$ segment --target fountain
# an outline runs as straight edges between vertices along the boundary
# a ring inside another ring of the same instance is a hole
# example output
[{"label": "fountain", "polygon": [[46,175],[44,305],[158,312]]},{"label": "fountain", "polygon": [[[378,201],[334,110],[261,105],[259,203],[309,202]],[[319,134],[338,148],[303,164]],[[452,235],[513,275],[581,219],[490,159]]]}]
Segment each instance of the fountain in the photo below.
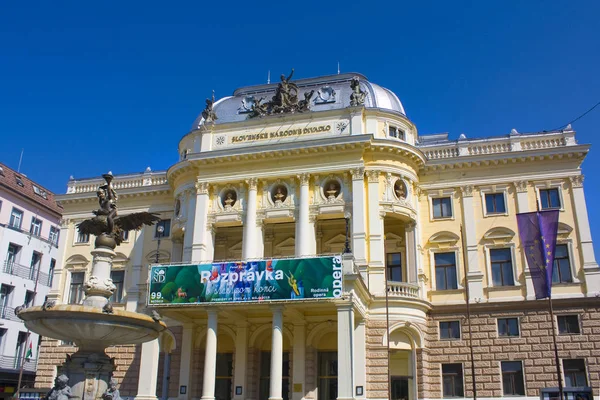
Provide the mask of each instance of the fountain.
[{"label": "fountain", "polygon": [[[144,212],[126,215],[121,217],[117,216],[117,195],[111,184],[114,177],[109,173],[102,176],[107,183],[99,187],[97,194],[101,209],[94,211],[95,217],[82,222],[78,226],[79,232],[96,235],[91,275],[84,286],[85,298],[81,305],[59,304],[48,300],[41,306],[32,307],[21,310],[18,314],[29,330],[50,338],[74,342],[78,347],[78,351],[67,358],[60,369],[53,393],[58,393],[59,400],[67,400],[70,396],[85,400],[94,400],[107,397],[118,400],[118,391],[111,380],[112,374],[116,367],[113,361],[106,355],[105,350],[108,346],[131,344],[139,344],[156,339],[167,326],[157,317],[113,308],[109,300],[115,290],[110,274],[116,246],[122,242],[122,231],[138,230],[144,225],[151,225],[161,219],[154,214]],[[71,391],[65,396],[59,394],[67,390],[66,381],[71,383]]]}]

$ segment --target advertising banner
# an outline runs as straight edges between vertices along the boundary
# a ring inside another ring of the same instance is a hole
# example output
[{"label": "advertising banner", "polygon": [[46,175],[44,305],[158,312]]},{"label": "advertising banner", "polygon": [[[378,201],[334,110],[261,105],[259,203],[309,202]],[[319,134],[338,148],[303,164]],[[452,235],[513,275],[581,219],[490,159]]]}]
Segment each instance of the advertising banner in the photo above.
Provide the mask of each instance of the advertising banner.
[{"label": "advertising banner", "polygon": [[148,303],[152,305],[214,303],[260,301],[295,300],[330,298],[340,298],[342,293],[342,271],[341,256],[328,257],[289,259],[272,259],[243,262],[231,262],[191,265],[151,266]]}]

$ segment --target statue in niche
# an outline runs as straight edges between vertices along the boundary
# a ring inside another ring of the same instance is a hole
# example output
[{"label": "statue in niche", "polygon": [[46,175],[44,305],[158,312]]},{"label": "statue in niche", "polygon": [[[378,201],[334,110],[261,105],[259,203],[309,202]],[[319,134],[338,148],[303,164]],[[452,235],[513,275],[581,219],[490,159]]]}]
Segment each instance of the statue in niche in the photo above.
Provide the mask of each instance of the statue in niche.
[{"label": "statue in niche", "polygon": [[235,198],[234,200],[231,192],[228,192],[224,201],[223,201],[226,210],[231,210],[232,207],[235,202]]},{"label": "statue in niche", "polygon": [[115,378],[111,378],[109,382],[108,388],[102,396],[103,400],[121,400],[120,394],[118,389],[117,388],[117,381]]},{"label": "statue in niche", "polygon": [[205,108],[202,112],[202,117],[204,118],[205,122],[205,123],[212,122],[216,121],[218,119],[215,112],[214,111],[213,107],[215,102],[214,91],[213,92],[212,99],[206,99],[206,106]]},{"label": "statue in niche", "polygon": [[358,77],[353,77],[350,84],[352,91],[350,98],[350,105],[354,107],[364,105],[366,97],[366,93],[360,88],[360,82]]},{"label": "statue in niche", "polygon": [[396,197],[400,200],[405,200],[407,195],[407,191],[405,183],[399,179],[395,182],[394,186],[394,190]]},{"label": "statue in niche", "polygon": [[282,192],[282,191],[281,187],[278,187],[276,192],[273,196],[273,197],[275,200],[274,202],[276,206],[281,206],[286,197]]},{"label": "statue in niche", "polygon": [[338,192],[338,188],[336,187],[335,183],[330,183],[329,188],[326,192],[327,196],[327,200],[330,202],[332,202],[336,200]]},{"label": "statue in niche", "polygon": [[46,397],[47,400],[68,400],[73,398],[77,398],[79,397],[72,394],[71,389],[68,385],[69,378],[66,375],[62,374],[55,378],[54,386],[48,393]]}]

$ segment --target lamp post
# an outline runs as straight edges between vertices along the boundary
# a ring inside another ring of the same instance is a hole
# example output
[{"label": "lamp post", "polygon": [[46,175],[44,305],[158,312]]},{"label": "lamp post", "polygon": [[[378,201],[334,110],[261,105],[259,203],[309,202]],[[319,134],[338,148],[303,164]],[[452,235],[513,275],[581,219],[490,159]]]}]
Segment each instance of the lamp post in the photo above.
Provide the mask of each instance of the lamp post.
[{"label": "lamp post", "polygon": [[157,265],[159,262],[159,253],[161,237],[162,237],[164,230],[164,226],[159,223],[159,224],[156,229],[157,231],[157,249],[156,253],[155,262]]},{"label": "lamp post", "polygon": [[351,253],[349,237],[349,233],[350,213],[346,212],[344,216],[345,218],[345,242],[343,254],[347,254]]}]

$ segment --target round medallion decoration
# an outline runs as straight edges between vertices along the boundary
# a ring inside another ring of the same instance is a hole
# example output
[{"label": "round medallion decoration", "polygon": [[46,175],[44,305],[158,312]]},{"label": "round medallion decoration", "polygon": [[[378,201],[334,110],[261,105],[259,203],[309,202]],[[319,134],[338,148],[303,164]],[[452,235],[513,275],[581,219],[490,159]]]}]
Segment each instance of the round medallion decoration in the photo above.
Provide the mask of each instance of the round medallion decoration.
[{"label": "round medallion decoration", "polygon": [[220,136],[216,138],[216,144],[220,146],[225,144],[225,136]]},{"label": "round medallion decoration", "polygon": [[284,185],[280,184],[275,186],[271,189],[271,198],[273,202],[276,206],[279,206],[283,204],[283,203],[286,199],[288,195],[287,187]]}]

